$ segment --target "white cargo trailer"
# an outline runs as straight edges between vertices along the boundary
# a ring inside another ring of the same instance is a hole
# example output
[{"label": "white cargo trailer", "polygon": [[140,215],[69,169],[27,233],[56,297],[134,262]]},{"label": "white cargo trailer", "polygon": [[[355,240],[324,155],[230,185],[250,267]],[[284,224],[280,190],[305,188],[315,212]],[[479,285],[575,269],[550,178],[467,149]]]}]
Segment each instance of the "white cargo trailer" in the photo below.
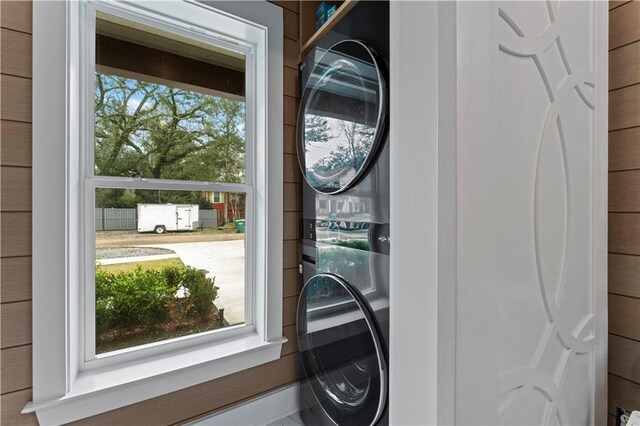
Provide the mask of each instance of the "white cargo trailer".
[{"label": "white cargo trailer", "polygon": [[199,217],[199,206],[195,204],[138,204],[137,209],[137,226],[138,232],[154,232],[158,234],[162,234],[168,231],[190,231],[194,230],[198,227]]}]

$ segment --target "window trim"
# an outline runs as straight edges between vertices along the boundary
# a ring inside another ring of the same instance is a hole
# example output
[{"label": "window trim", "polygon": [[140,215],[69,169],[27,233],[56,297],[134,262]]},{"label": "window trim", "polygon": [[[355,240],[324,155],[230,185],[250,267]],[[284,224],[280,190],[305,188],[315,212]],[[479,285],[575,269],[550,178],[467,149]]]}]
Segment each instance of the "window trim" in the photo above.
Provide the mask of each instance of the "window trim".
[{"label": "window trim", "polygon": [[[248,7],[242,2],[208,2],[211,6],[192,1],[100,3],[100,9],[111,7],[159,17],[175,27],[204,33],[223,20],[226,37],[244,39],[252,35],[258,65],[252,84],[256,100],[256,128],[246,130],[255,134],[255,152],[246,156],[254,159],[247,174],[254,173],[254,208],[255,240],[246,246],[255,252],[255,269],[248,279],[255,283],[253,330],[241,333],[233,329],[216,345],[199,334],[165,344],[169,351],[156,349],[143,358],[133,359],[98,369],[83,368],[84,347],[79,330],[84,318],[80,271],[82,238],[84,223],[81,199],[84,184],[77,177],[83,176],[80,143],[83,138],[81,94],[88,89],[81,87],[81,56],[87,54],[79,29],[89,2],[68,0],[64,2],[35,2],[33,9],[33,287],[33,401],[26,406],[24,412],[35,412],[42,424],[66,423],[201,383],[279,358],[284,339],[282,335],[282,220],[283,56],[282,9],[265,1]],[[131,186],[154,187],[148,183],[131,180]],[[220,190],[234,185],[208,184]],[[179,189],[182,183],[167,181]]]}]

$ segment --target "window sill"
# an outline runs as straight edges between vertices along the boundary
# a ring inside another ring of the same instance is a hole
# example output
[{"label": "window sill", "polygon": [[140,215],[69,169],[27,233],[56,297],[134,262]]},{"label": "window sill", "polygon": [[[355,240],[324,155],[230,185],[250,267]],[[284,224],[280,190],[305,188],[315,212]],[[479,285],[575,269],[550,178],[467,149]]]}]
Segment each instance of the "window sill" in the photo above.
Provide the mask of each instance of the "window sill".
[{"label": "window sill", "polygon": [[221,344],[202,346],[135,362],[120,365],[116,368],[97,371],[83,371],[72,381],[70,392],[59,398],[35,403],[29,402],[22,413],[36,412],[40,424],[64,424],[202,383],[265,363],[279,359],[282,346],[287,340],[283,338],[267,343],[255,332]]}]

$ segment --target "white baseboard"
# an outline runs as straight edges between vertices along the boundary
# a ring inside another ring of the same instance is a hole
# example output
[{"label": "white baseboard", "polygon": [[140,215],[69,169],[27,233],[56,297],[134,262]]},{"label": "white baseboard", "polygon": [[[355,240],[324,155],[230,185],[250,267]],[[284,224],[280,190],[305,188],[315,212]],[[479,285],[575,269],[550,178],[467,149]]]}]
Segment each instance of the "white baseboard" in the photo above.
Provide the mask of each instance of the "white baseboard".
[{"label": "white baseboard", "polygon": [[227,409],[197,420],[187,425],[190,426],[241,426],[266,425],[295,413],[299,411],[299,384],[296,383]]}]

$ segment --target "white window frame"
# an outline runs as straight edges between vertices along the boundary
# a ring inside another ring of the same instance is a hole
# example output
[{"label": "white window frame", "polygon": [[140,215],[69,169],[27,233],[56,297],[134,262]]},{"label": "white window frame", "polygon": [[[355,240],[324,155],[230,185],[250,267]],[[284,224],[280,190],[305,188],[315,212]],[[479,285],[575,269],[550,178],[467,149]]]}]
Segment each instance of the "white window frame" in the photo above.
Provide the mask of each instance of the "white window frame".
[{"label": "white window frame", "polygon": [[[282,194],[283,54],[282,9],[268,3],[171,1],[165,2],[68,1],[34,2],[33,15],[33,400],[23,411],[35,412],[42,424],[66,423],[191,386],[278,359],[285,340],[282,335]],[[94,306],[93,209],[94,188],[106,185],[130,188],[245,192],[247,199],[246,325],[174,339],[95,356]],[[92,152],[94,53],[95,10],[143,23],[185,36],[243,50],[247,55],[247,175],[247,185],[119,178],[94,177]]]},{"label": "white window frame", "polygon": [[[255,148],[265,134],[258,134],[254,128],[259,119],[256,109],[257,98],[262,95],[255,89],[259,57],[255,51],[261,41],[259,32],[248,37],[255,43],[250,43],[244,40],[226,40],[211,34],[197,32],[176,24],[171,19],[164,21],[160,15],[112,3],[91,1],[86,3],[81,11],[79,69],[80,81],[81,133],[80,154],[83,166],[80,170],[81,191],[84,195],[84,210],[82,214],[84,222],[84,234],[79,238],[86,247],[78,249],[84,256],[84,283],[82,287],[84,303],[84,318],[80,325],[86,325],[79,338],[85,348],[80,369],[95,369],[159,353],[194,345],[196,341],[207,343],[251,332],[255,329],[253,319],[255,286],[260,284],[258,277],[254,276],[256,235],[254,203],[260,191],[254,190],[257,182],[253,159]],[[157,190],[213,191],[219,194],[225,191],[244,193],[246,197],[246,231],[244,302],[245,323],[241,325],[211,331],[142,345],[97,355],[95,351],[95,230],[95,190],[99,188],[116,188]],[[246,58],[245,80],[246,152],[245,183],[219,183],[157,179],[136,179],[121,177],[95,175],[95,139],[94,76],[96,71],[95,24],[98,12],[136,23],[144,24],[164,32],[177,34],[224,49],[244,54]]]}]

